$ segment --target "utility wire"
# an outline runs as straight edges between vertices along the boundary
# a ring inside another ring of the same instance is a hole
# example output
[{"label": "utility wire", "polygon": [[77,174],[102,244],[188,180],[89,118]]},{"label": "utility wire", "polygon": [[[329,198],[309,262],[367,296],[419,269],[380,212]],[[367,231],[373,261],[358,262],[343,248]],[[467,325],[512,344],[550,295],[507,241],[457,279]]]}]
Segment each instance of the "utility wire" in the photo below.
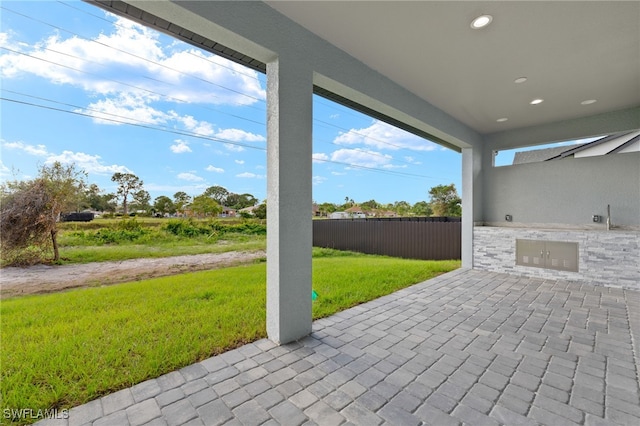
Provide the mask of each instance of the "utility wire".
[{"label": "utility wire", "polygon": [[[229,144],[246,148],[264,151],[267,149],[237,142],[190,132],[177,130],[162,126],[154,127],[154,126],[138,120],[133,120],[126,117],[117,116],[124,119],[120,120],[113,118],[101,117],[97,117],[94,115],[77,111],[72,111],[39,104],[2,97],[0,97],[0,100],[11,102],[28,106],[41,108],[54,111],[67,113],[115,123],[122,124],[169,133],[197,138],[220,143]],[[103,114],[115,116],[114,114],[102,113]],[[133,121],[138,121],[137,123]]]},{"label": "utility wire", "polygon": [[[179,103],[183,103],[185,100],[177,98],[148,89],[90,72],[79,69],[63,64],[43,58],[38,57],[30,54],[18,51],[2,46],[0,48],[16,54],[25,56],[30,58],[49,63],[53,65],[69,69],[76,72],[100,78],[104,80],[109,81],[154,95]],[[264,126],[265,123],[234,114],[229,113],[218,109],[204,106],[199,106],[199,107],[234,117],[240,119]],[[93,63],[104,66],[106,65],[69,54],[46,48],[43,49],[64,55],[87,62]],[[139,76],[170,85],[175,86],[174,84],[155,79],[151,77]]]},{"label": "utility wire", "polygon": [[339,126],[319,119],[314,120],[317,121],[327,126],[333,127],[342,130],[344,130],[350,133],[363,137],[363,138],[372,140],[381,144],[387,145],[393,147],[397,149],[408,149],[400,145],[398,145],[385,141],[366,135],[352,129],[347,129]]},{"label": "utility wire", "polygon": [[[116,22],[110,20],[102,16],[97,15],[85,10],[81,9],[63,1],[57,0],[57,2],[65,6],[78,11],[84,14],[91,16],[108,23],[121,28],[126,29],[124,26]],[[226,68],[234,72],[248,77],[259,81],[261,80],[254,74],[245,73],[234,68],[211,61],[210,59],[193,54],[190,50],[185,52],[197,58],[204,60],[220,67]],[[216,57],[220,57],[218,55],[212,54]],[[190,47],[198,48],[194,46]]]},{"label": "utility wire", "polygon": [[[156,125],[156,123],[141,120],[102,111],[96,109],[83,107],[78,105],[57,101],[51,99],[2,88],[2,91],[13,94],[43,101],[73,108],[77,110],[91,111],[100,115],[88,114],[86,115],[102,121],[104,115],[114,118],[107,121],[113,121],[117,123],[129,123],[135,121],[142,125],[151,126]],[[385,155],[370,151],[366,151],[359,148],[351,149],[369,155],[377,156],[388,159]],[[235,145],[257,149],[256,147],[222,139],[217,137],[218,141]],[[329,161],[338,164],[346,165],[355,168],[367,168],[353,164],[329,160],[321,160],[317,159],[314,161]],[[195,132],[188,132],[184,131],[187,135],[194,137],[202,137],[207,138],[208,136],[199,134]],[[158,126],[154,129],[163,130],[171,130],[171,128],[164,126]],[[408,173],[398,172],[396,173],[401,174],[415,176],[420,176]],[[379,169],[381,171],[389,172],[389,170]],[[401,159],[395,161],[403,162]],[[430,176],[421,176],[424,177]]]},{"label": "utility wire", "polygon": [[[388,159],[387,155],[377,152],[371,151],[364,149],[360,148],[346,147],[345,145],[341,145],[335,142],[330,142],[323,140],[319,140],[314,137],[314,143],[322,143],[328,145],[333,145],[340,148],[360,152],[365,154],[383,158]],[[415,165],[415,163],[395,158],[393,161],[403,163],[409,165]]]},{"label": "utility wire", "polygon": [[333,160],[315,159],[314,161],[330,163],[349,167],[349,168],[366,170],[367,171],[373,171],[382,173],[387,174],[418,178],[436,179],[437,178],[422,175],[404,172],[400,172],[396,171],[377,168],[341,162]]},{"label": "utility wire", "polygon": [[265,102],[265,100],[247,94],[212,82],[202,78],[179,70],[132,53],[115,47],[105,43],[92,39],[86,37],[66,29],[29,16],[0,5],[0,9],[13,13],[26,18],[43,24],[78,37],[86,41],[92,42],[125,54],[146,62],[165,68],[169,70],[201,81],[230,91],[260,102]]},{"label": "utility wire", "polygon": [[[78,37],[86,41],[98,44],[134,57],[140,60],[168,69],[172,71],[201,81],[241,95],[260,102],[267,102],[263,99],[257,98],[242,92],[207,80],[197,76],[192,75],[176,69],[115,47],[105,43],[97,41],[61,27],[7,8],[1,5],[0,8],[28,19],[32,20]],[[378,139],[371,136],[363,134],[352,129],[348,129],[316,118],[315,121],[334,128],[350,133],[355,134],[363,138],[375,141],[377,143],[390,146],[396,149],[406,149],[408,148]],[[114,25],[123,27],[102,17],[95,15],[72,6],[62,1],[57,2],[61,4],[102,20]],[[118,83],[159,95],[170,99],[177,100],[166,95],[159,94],[153,91],[124,83],[118,81]],[[192,54],[193,56],[219,66],[227,68],[235,72],[239,72],[233,69],[209,60],[207,58]],[[102,78],[101,76],[72,68],[58,63],[57,65],[69,68],[78,72],[82,72]],[[73,57],[82,60],[88,61],[89,60],[72,55],[48,49],[57,53]],[[44,60],[31,55],[5,48],[10,51],[32,57],[37,59]],[[323,104],[338,111],[343,112],[336,107],[324,102],[320,102]],[[166,84],[176,86],[174,84],[148,77],[144,77]],[[265,124],[252,120],[246,119],[258,124]],[[53,64],[57,64],[55,62],[47,61]],[[248,107],[255,107],[251,105],[245,105]],[[116,80],[108,79],[109,80],[117,82]],[[235,116],[237,119],[242,117]]]},{"label": "utility wire", "polygon": [[[23,17],[79,37],[87,41],[98,44],[170,70],[222,88],[258,101],[265,101],[242,92],[211,82],[207,80],[181,71],[101,42],[87,38],[66,29],[5,7],[0,5],[0,8]],[[119,84],[179,102],[184,102],[182,100],[147,89],[105,77],[42,58],[4,47],[1,47],[8,51],[46,62],[78,72],[108,80]],[[63,105],[96,112],[105,115],[109,115],[130,121],[123,121],[70,111],[33,104],[31,106],[54,109],[59,111],[77,114],[114,122],[139,126],[149,126],[148,128],[176,133],[174,130],[151,127],[149,123],[130,123],[131,119],[100,111],[46,99],[23,94],[38,99]],[[330,160],[315,160],[361,169],[408,176],[424,177],[429,178],[428,176],[399,172],[362,166]],[[319,119],[314,119],[314,121],[331,127],[350,132],[365,138],[400,149],[406,148],[362,134],[352,129],[347,129]],[[77,8],[64,2],[57,1],[61,4],[116,26],[124,27],[107,19]],[[107,65],[63,52],[47,48],[42,49],[62,55],[107,67]],[[194,56],[218,66],[227,68],[235,72],[254,78],[255,76],[243,73],[189,52]],[[356,151],[375,156],[388,158],[382,154],[357,148],[350,148]],[[179,132],[178,134],[207,139],[217,140],[203,135],[185,132]],[[177,86],[174,84],[147,76],[139,76],[163,84]],[[255,149],[256,147],[219,139],[218,141]],[[237,115],[229,114],[235,117],[253,122],[262,125],[266,124]],[[328,103],[320,102],[325,105],[337,111],[344,112]],[[29,103],[3,98],[4,100],[27,104]],[[412,164],[401,160],[395,161]],[[333,145],[340,146],[340,145],[332,142]],[[225,112],[213,109],[218,112]]]},{"label": "utility wire", "polygon": [[[40,108],[53,111],[66,113],[121,124],[179,135],[197,138],[219,143],[229,144],[255,150],[266,151],[266,148],[249,145],[214,137],[199,134],[191,132],[182,131],[160,126],[154,126],[138,120],[138,124],[129,118],[121,117],[122,120],[114,118],[100,117],[78,111],[72,111],[60,108],[32,103],[4,97],[0,97],[0,100],[10,102],[27,106]],[[351,168],[392,175],[408,177],[432,179],[432,177],[422,175],[364,166],[342,162],[331,160],[317,160],[316,161],[350,167]],[[45,98],[38,99],[56,103],[58,101],[48,100]],[[114,114],[102,113],[114,116]]]}]

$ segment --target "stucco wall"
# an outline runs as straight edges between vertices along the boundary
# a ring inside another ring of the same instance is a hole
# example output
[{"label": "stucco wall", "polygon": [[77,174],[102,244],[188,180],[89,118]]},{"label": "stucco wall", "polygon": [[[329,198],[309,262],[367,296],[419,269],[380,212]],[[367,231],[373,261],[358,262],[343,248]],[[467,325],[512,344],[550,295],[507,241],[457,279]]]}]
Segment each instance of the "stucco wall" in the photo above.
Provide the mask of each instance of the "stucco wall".
[{"label": "stucco wall", "polygon": [[[592,215],[599,215],[606,219],[608,203],[611,207],[612,224],[629,229],[640,229],[640,153],[625,153],[587,158],[572,158],[560,160],[501,167],[492,167],[490,155],[485,155],[483,191],[483,209],[482,216],[485,224],[545,227],[561,227],[565,225],[574,228],[604,228],[604,221],[598,225],[592,222]],[[510,224],[505,222],[505,214],[511,214],[514,221]]]}]

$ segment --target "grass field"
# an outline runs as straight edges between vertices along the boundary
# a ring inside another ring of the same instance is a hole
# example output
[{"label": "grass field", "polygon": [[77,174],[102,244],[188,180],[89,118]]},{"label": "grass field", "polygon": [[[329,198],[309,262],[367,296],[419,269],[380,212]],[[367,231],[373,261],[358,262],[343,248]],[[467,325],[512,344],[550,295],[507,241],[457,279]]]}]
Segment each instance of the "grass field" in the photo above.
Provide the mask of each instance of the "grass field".
[{"label": "grass field", "polygon": [[[84,289],[55,294],[4,300],[0,306],[2,350],[0,357],[2,365],[2,409],[21,408],[37,409],[68,408],[207,358],[243,344],[266,336],[265,316],[266,268],[264,262],[252,265],[180,275],[105,287]],[[314,249],[313,272],[313,288],[319,295],[313,306],[313,318],[320,318],[460,267],[458,261],[417,261]]]},{"label": "grass field", "polygon": [[264,221],[235,219],[197,220],[151,218],[98,219],[90,222],[73,222],[61,223],[59,241],[62,260],[60,264],[66,264],[125,260],[130,259],[227,252],[232,251],[249,251],[266,249],[266,227]]}]

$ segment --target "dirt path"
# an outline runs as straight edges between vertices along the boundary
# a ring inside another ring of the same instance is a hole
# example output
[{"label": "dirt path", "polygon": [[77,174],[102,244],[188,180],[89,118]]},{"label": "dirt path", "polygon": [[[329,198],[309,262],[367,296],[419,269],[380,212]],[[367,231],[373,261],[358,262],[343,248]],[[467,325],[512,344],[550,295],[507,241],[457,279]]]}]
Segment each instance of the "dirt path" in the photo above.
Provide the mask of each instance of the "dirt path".
[{"label": "dirt path", "polygon": [[266,256],[264,250],[254,252],[229,252],[217,254],[210,254],[190,255],[150,259],[135,259],[116,262],[106,262],[56,266],[40,265],[24,268],[9,267],[0,269],[0,299],[20,295],[55,292],[71,288],[108,285],[123,282],[177,274],[187,272],[220,268],[250,262]]}]

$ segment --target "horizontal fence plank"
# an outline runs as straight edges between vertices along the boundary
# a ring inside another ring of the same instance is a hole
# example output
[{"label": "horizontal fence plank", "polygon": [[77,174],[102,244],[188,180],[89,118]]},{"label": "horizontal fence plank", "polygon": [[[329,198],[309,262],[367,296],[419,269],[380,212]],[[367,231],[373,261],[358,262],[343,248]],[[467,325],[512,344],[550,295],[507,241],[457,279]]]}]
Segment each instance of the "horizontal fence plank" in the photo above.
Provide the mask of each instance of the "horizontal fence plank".
[{"label": "horizontal fence plank", "polygon": [[430,218],[348,219],[313,220],[313,246],[353,251],[370,254],[375,254],[414,259],[435,260],[461,259],[461,223],[460,218]]}]

